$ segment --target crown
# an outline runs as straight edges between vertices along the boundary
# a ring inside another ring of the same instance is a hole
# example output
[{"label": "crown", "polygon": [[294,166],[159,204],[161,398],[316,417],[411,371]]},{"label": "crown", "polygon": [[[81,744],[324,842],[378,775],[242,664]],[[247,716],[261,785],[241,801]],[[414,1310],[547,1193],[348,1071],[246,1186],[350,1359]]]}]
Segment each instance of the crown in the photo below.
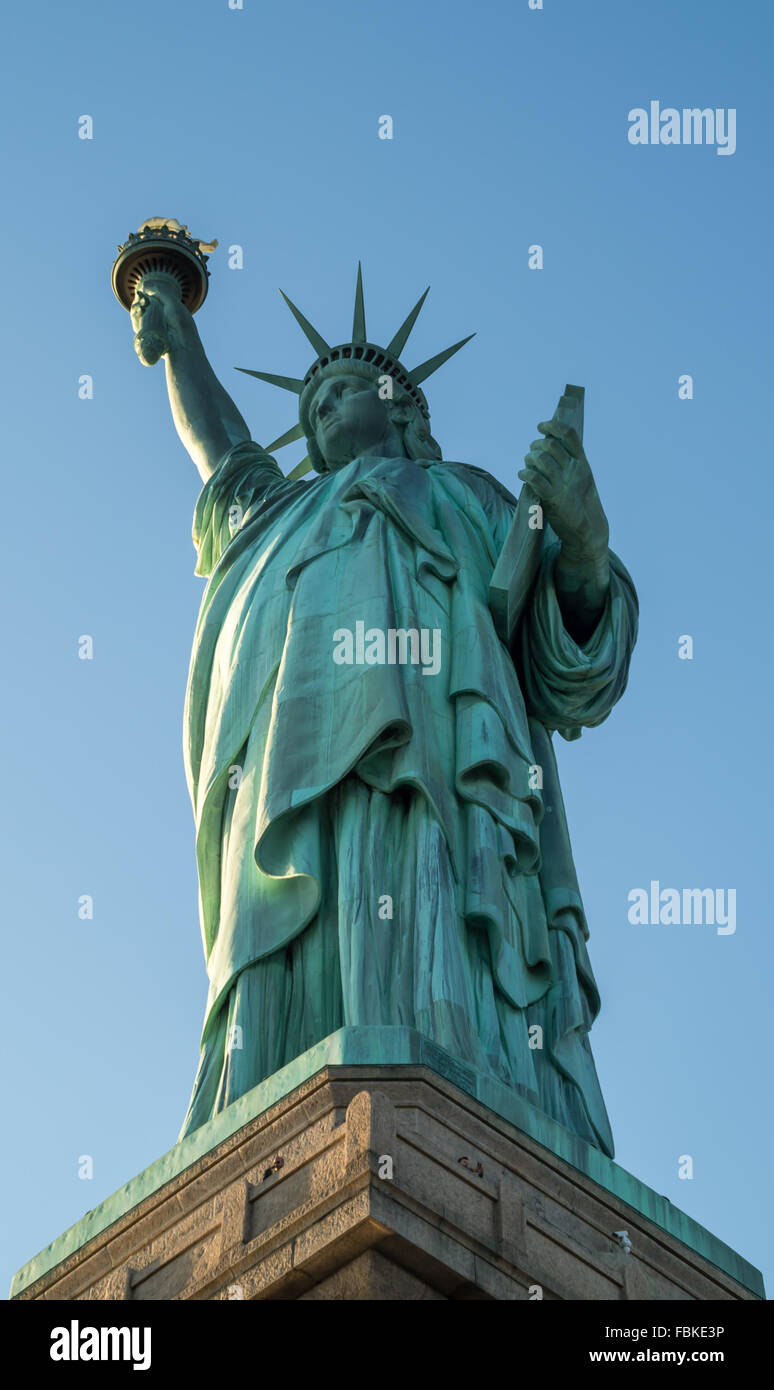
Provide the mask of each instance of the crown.
[{"label": "crown", "polygon": [[112,273],[112,286],[117,297],[126,309],[130,309],[139,282],[145,274],[162,272],[172,275],[179,285],[184,305],[193,313],[200,307],[207,295],[209,272],[206,267],[208,257],[204,252],[210,252],[218,245],[217,240],[207,243],[188,235],[188,227],[171,218],[153,218],[145,220],[136,233],[130,233],[127,242],[119,246]]},{"label": "crown", "polygon": [[[474,336],[470,335],[408,371],[399,359],[424,303],[430,287],[425,291],[385,348],[367,340],[366,329],[362,269],[358,262],[352,337],[352,341],[336,346],[329,345],[281,289],[283,298],[318,355],[302,379],[242,368],[236,369],[299,395],[299,423],[268,445],[266,451],[271,452],[310,434],[309,409],[313,397],[324,376],[341,373],[349,365],[358,364],[358,374],[365,374],[363,367],[375,377],[387,375],[408,395],[427,422],[430,410],[420,385]],[[304,476],[313,466],[308,454],[288,475],[292,480]]]}]

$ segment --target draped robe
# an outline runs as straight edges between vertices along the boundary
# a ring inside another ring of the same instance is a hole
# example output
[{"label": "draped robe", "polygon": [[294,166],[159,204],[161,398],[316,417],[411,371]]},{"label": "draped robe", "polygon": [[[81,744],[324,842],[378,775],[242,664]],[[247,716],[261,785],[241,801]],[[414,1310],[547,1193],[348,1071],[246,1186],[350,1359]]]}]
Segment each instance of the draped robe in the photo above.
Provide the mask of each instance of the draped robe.
[{"label": "draped robe", "polygon": [[[201,926],[210,984],[198,1071],[181,1138],[316,1042],[344,1025],[409,1026],[501,1082],[612,1157],[613,1141],[587,1036],[600,1002],[586,947],[588,929],[574,868],[551,735],[573,739],[604,720],[625,688],[637,626],[637,600],[630,576],[611,551],[609,593],[594,633],[582,647],[565,630],[552,578],[559,542],[546,527],[537,577],[511,649],[499,641],[488,605],[488,584],[518,504],[490,474],[462,463],[366,456],[312,481],[287,481],[272,456],[248,440],[227,452],[199,495],[192,528],[199,574],[208,578],[194,639],[185,708],[185,761],[195,819]],[[337,632],[425,628],[440,635],[441,667],[431,675],[418,662],[346,664],[334,659]]]}]

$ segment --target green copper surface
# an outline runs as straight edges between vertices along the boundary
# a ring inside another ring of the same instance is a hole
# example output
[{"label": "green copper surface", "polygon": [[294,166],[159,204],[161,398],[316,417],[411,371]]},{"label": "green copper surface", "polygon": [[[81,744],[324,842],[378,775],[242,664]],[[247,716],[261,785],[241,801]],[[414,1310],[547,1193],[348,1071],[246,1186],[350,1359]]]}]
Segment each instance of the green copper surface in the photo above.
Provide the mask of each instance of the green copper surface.
[{"label": "green copper surface", "polygon": [[[320,1041],[345,1029],[410,1029],[611,1157],[614,1143],[587,1036],[600,1004],[586,945],[589,929],[574,868],[552,737],[574,739],[605,720],[625,688],[637,627],[637,596],[623,564],[608,547],[608,526],[582,444],[582,388],[571,387],[526,454],[520,500],[483,469],[445,459],[429,428],[429,407],[418,385],[457,352],[465,338],[409,372],[389,351],[367,340],[362,273],[358,269],[352,342],[333,348],[288,298],[287,304],[319,356],[300,378],[253,374],[299,394],[299,422],[274,442],[277,449],[304,433],[309,457],[285,477],[272,453],[258,444],[206,359],[193,319],[172,276],[145,275],[130,313],[146,364],[163,354],[174,422],[204,481],[192,525],[198,574],[207,580],[193,644],[185,706],[185,763],[195,822],[202,936],[209,983],[199,1066],[180,1138],[184,1139]],[[389,344],[401,352],[424,301],[424,294]]]}]

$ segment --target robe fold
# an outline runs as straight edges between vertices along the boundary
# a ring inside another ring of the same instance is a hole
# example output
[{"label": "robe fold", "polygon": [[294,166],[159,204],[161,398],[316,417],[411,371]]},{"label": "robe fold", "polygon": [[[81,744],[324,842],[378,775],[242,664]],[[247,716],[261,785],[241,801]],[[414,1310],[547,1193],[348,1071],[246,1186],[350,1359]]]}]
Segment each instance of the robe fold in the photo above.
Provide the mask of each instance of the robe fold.
[{"label": "robe fold", "polygon": [[[559,542],[547,529],[537,579],[510,651],[498,638],[488,604],[489,581],[515,512],[516,500],[491,475],[461,463],[364,456],[311,482],[286,480],[273,458],[253,442],[231,448],[200,493],[193,522],[198,574],[208,577],[194,640],[185,709],[186,773],[195,816],[201,926],[209,980],[200,1065],[182,1134],[188,1133],[301,1052],[342,1025],[398,1025],[416,1028],[455,1055],[510,1085],[535,1105],[612,1156],[613,1142],[587,1036],[600,1004],[586,948],[588,930],[573,863],[551,735],[572,739],[604,720],[625,688],[637,626],[637,598],[628,572],[612,553],[606,607],[590,639],[581,648],[565,630],[552,578]],[[401,660],[385,660],[388,632],[436,634],[441,659],[433,673],[405,639]],[[357,660],[342,659],[342,635],[365,634]]]}]

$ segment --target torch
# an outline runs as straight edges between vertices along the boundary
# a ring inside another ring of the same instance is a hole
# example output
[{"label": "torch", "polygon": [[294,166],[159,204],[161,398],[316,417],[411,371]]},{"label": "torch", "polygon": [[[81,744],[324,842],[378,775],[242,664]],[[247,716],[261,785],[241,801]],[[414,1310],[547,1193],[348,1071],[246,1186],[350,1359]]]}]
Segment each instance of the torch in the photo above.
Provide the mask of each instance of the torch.
[{"label": "torch", "polygon": [[135,337],[135,349],[144,365],[153,365],[167,348],[162,307],[148,295],[142,303],[144,291],[162,283],[176,294],[193,315],[206,299],[208,288],[207,252],[212,252],[218,244],[216,240],[205,242],[190,236],[187,227],[173,218],[152,218],[146,220],[135,233],[130,233],[126,243],[118,246],[118,254],[113,264],[111,281],[114,293],[128,311],[139,301],[143,309],[141,326]]}]

